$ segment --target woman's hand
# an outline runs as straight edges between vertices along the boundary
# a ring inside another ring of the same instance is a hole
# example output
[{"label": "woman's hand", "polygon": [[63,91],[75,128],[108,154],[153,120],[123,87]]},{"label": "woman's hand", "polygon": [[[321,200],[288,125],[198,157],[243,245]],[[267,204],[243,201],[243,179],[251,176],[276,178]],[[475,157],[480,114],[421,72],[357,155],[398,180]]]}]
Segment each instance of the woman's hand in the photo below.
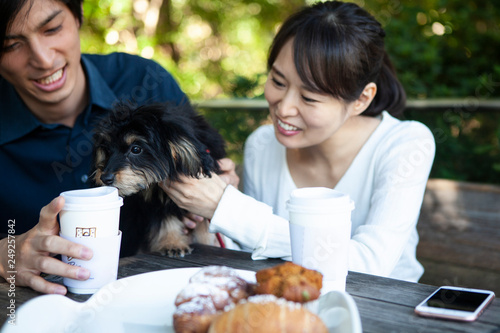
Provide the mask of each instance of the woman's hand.
[{"label": "woman's hand", "polygon": [[43,273],[52,274],[79,280],[87,280],[91,273],[86,269],[69,265],[51,256],[53,254],[61,254],[80,259],[88,260],[92,258],[92,251],[85,246],[68,241],[59,236],[59,225],[56,217],[64,205],[63,197],[57,197],[48,205],[42,208],[38,224],[26,233],[14,237],[16,243],[12,242],[15,246],[15,267],[10,266],[13,262],[9,261],[8,252],[9,247],[8,238],[0,239],[0,275],[7,280],[11,276],[8,271],[18,271],[15,275],[15,284],[19,286],[27,286],[42,293],[59,294],[66,295],[66,288],[61,285],[47,281],[39,274]]},{"label": "woman's hand", "polygon": [[[230,158],[224,158],[218,161],[218,162],[222,172],[219,176],[222,181],[233,186],[237,188],[239,183],[239,178],[235,170],[235,164]],[[191,213],[189,213],[183,218],[183,222],[186,228],[185,230],[186,234],[190,229],[196,229],[197,224],[204,221],[204,217],[202,216]],[[170,190],[166,190],[171,184],[168,186],[164,184],[160,184],[160,185],[168,195]],[[179,191],[179,187],[177,190]],[[211,215],[213,216],[213,212]]]},{"label": "woman's hand", "polygon": [[199,215],[194,214],[190,213],[187,213],[183,218],[182,222],[183,222],[185,226],[184,233],[188,233],[190,229],[195,229],[198,223],[204,222],[205,218]]},{"label": "woman's hand", "polygon": [[180,181],[176,182],[167,182],[167,181],[160,183],[160,186],[175,203],[180,207],[194,214],[210,219],[212,218],[219,202],[227,185],[218,175],[212,173],[211,177],[196,178],[184,176],[180,176]]},{"label": "woman's hand", "polygon": [[227,158],[223,158],[223,159],[218,160],[218,162],[222,172],[219,176],[226,184],[231,185],[236,188],[238,188],[239,180],[240,180],[235,170],[235,164],[231,159]]}]

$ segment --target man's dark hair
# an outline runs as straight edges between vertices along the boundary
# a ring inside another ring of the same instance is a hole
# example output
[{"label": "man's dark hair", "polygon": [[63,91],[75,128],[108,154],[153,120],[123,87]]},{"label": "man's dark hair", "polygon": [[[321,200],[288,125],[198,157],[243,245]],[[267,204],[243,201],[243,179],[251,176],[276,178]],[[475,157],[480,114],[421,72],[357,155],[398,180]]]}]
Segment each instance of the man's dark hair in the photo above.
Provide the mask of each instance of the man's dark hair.
[{"label": "man's dark hair", "polygon": [[[12,24],[17,15],[25,5],[31,7],[36,0],[0,0],[0,58],[1,60],[4,51],[4,47],[5,39],[7,31]],[[82,6],[83,0],[56,0],[64,4],[65,4],[75,17],[79,20],[81,25],[83,17]]]}]

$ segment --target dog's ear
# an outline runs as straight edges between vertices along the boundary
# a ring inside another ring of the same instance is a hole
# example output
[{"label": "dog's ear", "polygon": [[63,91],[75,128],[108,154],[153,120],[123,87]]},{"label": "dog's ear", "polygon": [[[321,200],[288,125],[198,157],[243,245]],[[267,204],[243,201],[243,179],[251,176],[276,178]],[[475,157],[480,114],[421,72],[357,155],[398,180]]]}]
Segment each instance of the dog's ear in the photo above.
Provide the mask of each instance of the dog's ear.
[{"label": "dog's ear", "polygon": [[203,152],[208,151],[211,157],[216,160],[226,157],[225,149],[226,145],[225,141],[221,134],[216,129],[212,127],[204,116],[198,113],[194,107],[188,103],[181,106],[179,112],[189,119],[194,129],[194,134],[198,140],[204,144]]},{"label": "dog's ear", "polygon": [[[208,174],[214,169],[213,161],[207,152],[207,147],[203,142],[199,140],[198,135],[200,130],[196,121],[197,114],[188,104],[177,106],[170,104],[162,104],[158,107],[162,110],[160,115],[162,126],[162,136],[167,144],[167,153],[171,156],[174,166],[175,172],[170,172],[169,177],[173,179],[177,178],[175,173],[186,175],[193,177],[198,177],[201,173]],[[160,110],[157,107],[155,112]]]},{"label": "dog's ear", "polygon": [[199,141],[203,142],[206,147],[205,151],[208,151],[211,157],[216,160],[226,157],[226,153],[225,149],[226,145],[225,141],[221,134],[216,130],[207,122],[206,118],[198,114],[195,118],[196,128],[197,126],[196,135]]},{"label": "dog's ear", "polygon": [[195,177],[201,172],[203,168],[200,153],[196,146],[197,142],[193,142],[192,138],[188,138],[185,136],[177,136],[171,139],[168,143],[170,153],[174,162],[175,169],[178,173]]}]

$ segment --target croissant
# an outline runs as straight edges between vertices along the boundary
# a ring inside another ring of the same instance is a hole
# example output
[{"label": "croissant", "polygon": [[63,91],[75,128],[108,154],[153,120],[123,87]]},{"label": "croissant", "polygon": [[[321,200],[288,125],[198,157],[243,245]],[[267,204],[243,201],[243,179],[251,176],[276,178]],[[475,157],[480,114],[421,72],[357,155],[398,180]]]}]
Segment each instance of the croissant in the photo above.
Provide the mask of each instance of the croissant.
[{"label": "croissant", "polygon": [[241,278],[234,269],[222,266],[209,266],[202,269],[196,274],[190,278],[189,282],[184,289],[180,291],[175,300],[176,309],[173,315],[173,325],[175,333],[206,333],[212,320],[228,306],[232,306],[242,299],[246,298],[253,293],[253,285]]},{"label": "croissant", "polygon": [[179,305],[173,316],[173,325],[175,333],[206,333],[213,319],[217,316],[219,312],[215,307],[211,299],[199,297],[187,302]]},{"label": "croissant", "polygon": [[320,291],[322,287],[322,274],[318,271],[307,269],[291,262],[286,263],[269,268],[260,270],[256,274],[256,279],[258,284],[256,290],[256,294],[271,294],[278,297],[282,297],[290,301],[305,303],[317,299],[320,295]]},{"label": "croissant", "polygon": [[328,333],[327,328],[319,317],[303,307],[298,303],[287,301],[279,297],[279,299],[272,295],[260,295],[251,297],[246,301],[242,301],[230,310],[223,313],[215,318],[211,324],[208,333],[259,333],[264,331],[268,333],[280,333],[284,332],[291,333],[314,333]]}]

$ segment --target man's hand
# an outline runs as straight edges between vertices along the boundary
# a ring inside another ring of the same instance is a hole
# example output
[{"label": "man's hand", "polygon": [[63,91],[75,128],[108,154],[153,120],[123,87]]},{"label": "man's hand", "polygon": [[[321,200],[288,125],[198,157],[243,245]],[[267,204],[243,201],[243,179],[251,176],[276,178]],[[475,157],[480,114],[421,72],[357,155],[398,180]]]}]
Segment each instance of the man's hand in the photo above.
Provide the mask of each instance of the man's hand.
[{"label": "man's hand", "polygon": [[[66,288],[61,285],[49,282],[40,276],[41,272],[79,280],[85,280],[89,278],[90,272],[86,269],[69,265],[55,258],[51,257],[52,254],[61,254],[74,257],[79,259],[88,260],[92,258],[92,251],[88,248],[82,245],[74,243],[64,239],[59,236],[59,225],[57,221],[57,216],[64,205],[64,199],[61,197],[57,197],[48,205],[42,208],[40,215],[39,223],[33,228],[27,232],[21,235],[15,236],[15,247],[16,251],[15,262],[15,271],[17,271],[15,281],[16,285],[30,287],[35,290],[44,293],[59,294],[66,295]],[[6,271],[10,271],[8,264],[7,238],[0,240],[0,275],[5,278],[9,277]]]}]

